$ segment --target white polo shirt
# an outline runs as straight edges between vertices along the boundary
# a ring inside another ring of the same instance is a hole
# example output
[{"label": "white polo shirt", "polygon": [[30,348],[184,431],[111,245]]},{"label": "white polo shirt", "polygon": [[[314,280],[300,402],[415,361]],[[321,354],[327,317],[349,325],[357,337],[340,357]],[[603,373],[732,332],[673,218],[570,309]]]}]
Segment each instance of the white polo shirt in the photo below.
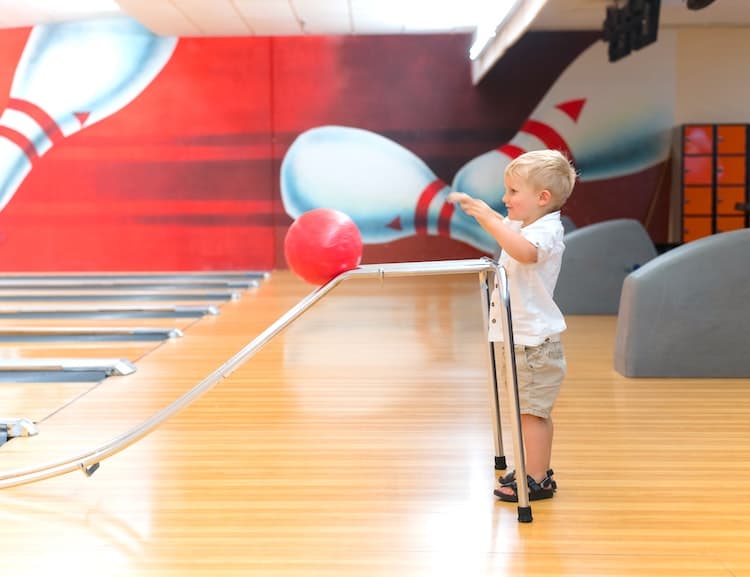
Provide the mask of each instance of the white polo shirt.
[{"label": "white polo shirt", "polygon": [[[563,241],[564,231],[559,210],[544,216],[525,227],[521,227],[520,221],[511,221],[506,217],[504,222],[520,231],[521,235],[537,247],[538,251],[537,262],[525,264],[519,262],[512,258],[504,251],[500,255],[499,263],[504,266],[507,272],[510,296],[514,343],[520,345],[537,346],[548,338],[557,339],[559,334],[565,330],[566,326],[563,315],[553,300],[553,294],[560,270],[563,252],[565,248]],[[501,320],[502,306],[497,283],[492,291],[488,337],[490,341],[503,341]]]}]

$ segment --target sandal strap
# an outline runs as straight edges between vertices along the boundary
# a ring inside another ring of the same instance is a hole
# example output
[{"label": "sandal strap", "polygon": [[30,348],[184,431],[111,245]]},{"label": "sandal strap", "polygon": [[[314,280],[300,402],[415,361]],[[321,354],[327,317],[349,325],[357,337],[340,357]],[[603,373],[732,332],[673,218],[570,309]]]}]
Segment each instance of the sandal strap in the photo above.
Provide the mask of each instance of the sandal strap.
[{"label": "sandal strap", "polygon": [[[501,486],[511,486],[516,480],[516,472],[517,471],[513,470],[505,475],[500,477],[498,480]],[[547,480],[553,489],[557,489],[557,485],[555,481],[550,478],[554,476],[554,472],[551,468],[546,471],[546,477],[542,480],[541,484],[544,485]]]},{"label": "sandal strap", "polygon": [[547,472],[546,477],[541,481],[540,485],[545,488],[550,488],[557,491],[557,482],[551,477],[554,475],[554,471],[552,469],[548,469]]},{"label": "sandal strap", "polygon": [[527,475],[527,482],[530,492],[538,492],[542,490],[544,485],[545,481],[549,481],[549,477],[545,477],[541,483],[537,483],[530,475]]},{"label": "sandal strap", "polygon": [[[548,475],[540,482],[536,482],[533,476],[527,475],[527,485],[530,492],[538,492],[543,490],[556,489],[556,483]],[[517,494],[517,481],[512,481],[514,482],[504,485],[513,489]]]}]

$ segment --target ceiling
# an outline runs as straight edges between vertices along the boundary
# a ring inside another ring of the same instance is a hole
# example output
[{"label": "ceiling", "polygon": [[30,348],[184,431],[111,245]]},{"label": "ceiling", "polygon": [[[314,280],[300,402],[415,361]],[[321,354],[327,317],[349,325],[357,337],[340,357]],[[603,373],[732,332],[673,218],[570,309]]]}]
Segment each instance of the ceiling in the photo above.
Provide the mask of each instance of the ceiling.
[{"label": "ceiling", "polygon": [[[173,36],[281,35],[320,34],[325,35],[471,32],[482,18],[481,8],[487,0],[0,0],[0,28],[23,27],[41,23],[95,17],[103,17],[125,12],[156,33]],[[688,10],[684,0],[662,0],[660,27],[707,26],[750,26],[750,8],[748,0],[718,0],[702,10]],[[607,6],[615,6],[619,0],[549,0],[530,27],[541,30],[601,29]]]}]

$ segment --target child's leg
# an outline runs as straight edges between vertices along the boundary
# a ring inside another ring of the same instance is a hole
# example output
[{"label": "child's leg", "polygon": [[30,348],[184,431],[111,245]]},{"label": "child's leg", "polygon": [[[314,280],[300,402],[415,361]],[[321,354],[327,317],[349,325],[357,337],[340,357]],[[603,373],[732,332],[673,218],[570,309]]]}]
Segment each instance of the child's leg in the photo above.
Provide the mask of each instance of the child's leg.
[{"label": "child's leg", "polygon": [[[521,414],[521,424],[524,441],[525,451],[526,473],[539,483],[547,476],[551,458],[551,450],[553,434],[553,423],[551,418],[543,418],[529,414]],[[514,487],[509,486],[500,486],[496,491],[512,497],[515,493]]]},{"label": "child's leg", "polygon": [[523,438],[525,447],[526,471],[535,481],[540,482],[546,477],[550,465],[553,434],[553,422],[551,418],[543,418],[529,414],[521,414],[521,423]]},{"label": "child's leg", "polygon": [[[519,401],[521,412],[521,426],[525,451],[526,474],[539,484],[547,477],[550,470],[551,454],[554,428],[550,413],[560,390],[560,386],[565,373],[565,360],[559,341],[548,341],[537,347],[516,346],[517,374],[519,390]],[[502,499],[504,495],[514,495],[516,489],[500,480],[501,486],[494,492]],[[556,488],[553,481],[550,488]]]}]

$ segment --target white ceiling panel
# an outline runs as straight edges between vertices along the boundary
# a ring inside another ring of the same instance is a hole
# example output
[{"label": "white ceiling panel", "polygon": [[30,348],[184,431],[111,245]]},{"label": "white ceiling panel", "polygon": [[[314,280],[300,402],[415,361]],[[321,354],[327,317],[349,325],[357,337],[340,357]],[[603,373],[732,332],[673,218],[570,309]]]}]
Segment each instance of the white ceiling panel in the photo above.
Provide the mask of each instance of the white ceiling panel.
[{"label": "white ceiling panel", "polygon": [[[380,30],[390,33],[419,33],[464,32],[473,30],[482,17],[488,4],[487,0],[363,0],[351,0],[352,16],[356,33],[376,33]],[[507,2],[511,0],[501,0]]]},{"label": "white ceiling panel", "polygon": [[303,28],[292,3],[287,0],[216,0],[230,3],[234,6],[256,35],[293,35],[304,34]]},{"label": "white ceiling panel", "polygon": [[252,26],[246,19],[240,9],[235,3],[224,0],[218,0],[208,3],[204,0],[171,0],[172,4],[190,20],[202,36],[241,36],[255,33]]},{"label": "white ceiling panel", "polygon": [[295,11],[301,22],[301,26],[305,33],[309,34],[336,35],[345,35],[353,33],[353,24],[352,15],[347,0],[331,0],[325,3],[318,0],[294,0]]},{"label": "white ceiling panel", "polygon": [[85,19],[99,17],[106,17],[119,13],[120,9],[116,0],[78,0],[74,2],[66,2],[62,0],[0,0],[0,27],[7,28],[24,27],[36,24],[65,20]]},{"label": "white ceiling panel", "polygon": [[198,24],[189,19],[184,12],[180,10],[172,3],[167,0],[118,0],[123,12],[137,20],[154,33],[167,36],[192,36],[201,34]]},{"label": "white ceiling panel", "polygon": [[[254,35],[447,33],[471,31],[482,18],[480,10],[490,2],[507,2],[511,0],[0,0],[0,27],[11,28],[47,22],[108,16],[118,12],[118,5],[127,13],[156,33],[176,36],[199,35]],[[715,0],[713,4],[701,10],[688,10],[684,0],[662,0],[660,24],[665,27],[702,26],[750,26],[750,0]],[[608,6],[615,6],[618,0],[549,0],[532,25],[532,29],[548,30],[601,29]]]}]

